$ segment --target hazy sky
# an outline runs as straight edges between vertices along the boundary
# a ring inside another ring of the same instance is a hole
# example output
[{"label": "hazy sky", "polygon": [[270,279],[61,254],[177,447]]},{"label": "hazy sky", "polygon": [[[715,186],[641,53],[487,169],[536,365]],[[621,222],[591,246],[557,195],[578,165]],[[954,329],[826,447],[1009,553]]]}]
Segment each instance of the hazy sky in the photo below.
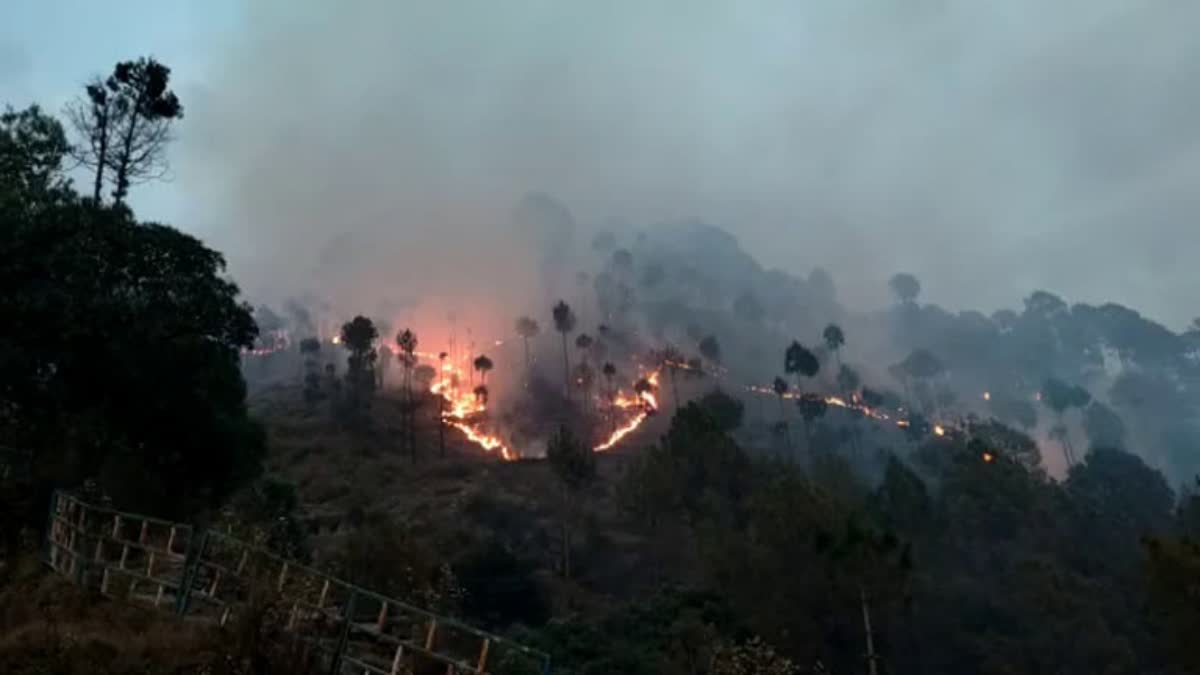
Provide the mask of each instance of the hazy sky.
[{"label": "hazy sky", "polygon": [[[175,183],[137,189],[133,201],[144,215],[168,220],[226,251],[242,284],[254,292],[319,281],[318,256],[362,261],[353,283],[416,289],[416,275],[444,285],[461,275],[485,290],[524,264],[504,229],[508,210],[526,190],[545,190],[565,202],[585,224],[614,214],[635,221],[696,216],[729,228],[762,263],[798,272],[826,265],[849,302],[881,303],[884,279],[898,269],[920,276],[928,299],[956,308],[1014,306],[1033,288],[1047,288],[1075,301],[1118,300],[1178,328],[1198,313],[1192,262],[1200,258],[1200,235],[1192,221],[1200,206],[1200,3],[1184,0],[1005,0],[632,1],[304,0],[109,1],[34,0],[14,3],[0,28],[0,99],[22,104],[34,98],[57,110],[85,78],[124,58],[150,52],[173,67],[186,112],[173,153]],[[337,234],[346,253],[331,253],[326,243]]]}]

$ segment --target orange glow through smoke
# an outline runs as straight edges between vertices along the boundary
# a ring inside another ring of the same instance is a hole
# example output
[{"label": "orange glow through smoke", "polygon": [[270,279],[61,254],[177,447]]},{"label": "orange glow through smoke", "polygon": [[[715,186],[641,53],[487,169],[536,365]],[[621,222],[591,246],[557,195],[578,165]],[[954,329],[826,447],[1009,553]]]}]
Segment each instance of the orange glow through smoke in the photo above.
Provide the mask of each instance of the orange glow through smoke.
[{"label": "orange glow through smoke", "polygon": [[[442,361],[438,378],[431,383],[430,392],[444,400],[443,420],[446,424],[462,432],[468,440],[489,452],[494,452],[507,461],[517,460],[518,455],[500,436],[486,429],[487,417],[487,403],[481,400],[463,385],[469,374],[468,369],[473,366],[471,356],[467,355],[457,363],[448,358]],[[619,391],[614,398],[613,404],[616,409],[634,411],[632,416],[593,449],[598,452],[610,449],[643,424],[659,406],[654,391],[658,388],[659,371],[654,371],[646,378],[655,389],[631,396]],[[414,355],[425,360],[436,361],[440,355],[417,351]],[[393,352],[397,352],[398,348],[388,345]]]},{"label": "orange glow through smoke", "polygon": [[[487,404],[472,392],[460,388],[461,384],[468,375],[463,369],[473,367],[469,353],[463,360],[463,364],[456,364],[448,359],[443,362],[440,369],[440,376],[431,383],[430,392],[442,398],[444,402],[442,418],[446,424],[459,430],[472,442],[482,447],[485,451],[497,453],[503,460],[510,461],[518,458],[500,436],[483,431],[483,425]],[[422,352],[414,352],[416,356],[436,361],[439,355]]]}]

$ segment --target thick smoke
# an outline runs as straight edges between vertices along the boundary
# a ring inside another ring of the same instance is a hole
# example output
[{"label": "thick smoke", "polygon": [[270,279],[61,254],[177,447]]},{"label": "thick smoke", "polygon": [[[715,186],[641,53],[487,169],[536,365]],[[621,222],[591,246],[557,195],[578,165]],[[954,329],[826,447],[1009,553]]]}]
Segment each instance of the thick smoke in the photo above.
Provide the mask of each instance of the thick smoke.
[{"label": "thick smoke", "polygon": [[281,294],[305,286],[342,300],[370,295],[403,303],[438,292],[519,306],[542,281],[543,258],[509,226],[512,209],[527,191],[544,191],[566,204],[583,223],[611,216],[639,223],[695,216],[726,226],[765,264],[801,273],[818,264],[832,270],[847,301],[882,304],[886,276],[900,268],[918,273],[932,302],[991,311],[1043,286],[1082,301],[1122,301],[1181,327],[1192,311],[1187,268],[1200,240],[1188,236],[1198,173],[1195,87],[1200,46],[1192,37],[1200,5],[1111,0],[948,2],[581,3],[526,0],[500,3],[326,2],[249,2],[243,30],[221,45],[209,88],[192,93],[179,171],[206,201],[216,244],[229,251],[238,277],[253,292]]}]

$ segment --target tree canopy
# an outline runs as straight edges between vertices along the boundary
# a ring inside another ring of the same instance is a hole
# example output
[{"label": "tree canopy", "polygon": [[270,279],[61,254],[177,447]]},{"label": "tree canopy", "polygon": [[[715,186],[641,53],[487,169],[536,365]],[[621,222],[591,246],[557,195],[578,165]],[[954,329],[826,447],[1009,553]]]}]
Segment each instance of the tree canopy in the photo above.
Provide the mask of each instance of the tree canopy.
[{"label": "tree canopy", "polygon": [[165,225],[138,221],[126,207],[101,207],[74,194],[61,170],[66,146],[60,125],[34,108],[0,118],[0,275],[0,316],[10,329],[0,333],[0,425],[10,442],[33,450],[35,471],[46,484],[73,485],[91,477],[123,504],[177,513],[198,501],[219,497],[256,472],[264,437],[247,413],[238,352],[253,345],[258,331],[249,306],[238,299],[238,288],[224,276],[225,259],[195,238]]}]

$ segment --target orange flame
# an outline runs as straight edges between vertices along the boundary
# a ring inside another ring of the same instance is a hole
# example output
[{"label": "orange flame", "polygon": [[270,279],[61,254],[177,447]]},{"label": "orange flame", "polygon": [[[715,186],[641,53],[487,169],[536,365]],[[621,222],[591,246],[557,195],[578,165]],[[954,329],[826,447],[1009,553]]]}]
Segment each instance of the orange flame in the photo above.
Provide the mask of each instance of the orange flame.
[{"label": "orange flame", "polygon": [[638,428],[650,414],[644,410],[639,412],[630,420],[624,425],[613,431],[605,441],[594,447],[594,451],[601,452],[610,449],[626,436]]},{"label": "orange flame", "polygon": [[[902,418],[894,418],[886,412],[872,408],[863,404],[854,397],[849,401],[837,396],[825,396],[824,400],[827,405],[855,410],[870,418],[886,421],[893,421],[896,426],[902,428],[908,428],[911,424],[909,420]],[[763,395],[778,396],[773,388],[759,385],[750,385],[745,388],[750,392]],[[949,432],[949,427],[942,424],[935,424],[932,429],[933,433],[939,437],[944,436]],[[801,392],[788,391],[783,394],[784,399],[798,399],[802,396]],[[985,398],[991,397],[985,391]]]},{"label": "orange flame", "polygon": [[[442,418],[445,423],[461,431],[469,440],[489,452],[497,452],[503,460],[510,461],[516,459],[516,455],[499,436],[487,433],[483,431],[476,420],[487,410],[487,404],[472,391],[461,391],[457,385],[465,376],[461,367],[446,359],[441,366],[441,377],[430,384],[430,392],[442,398],[445,403]],[[440,355],[423,352],[413,352],[417,356],[436,359]]]},{"label": "orange flame", "polygon": [[[624,424],[616,429],[602,442],[592,449],[598,453],[610,449],[644,423],[651,413],[658,409],[657,399],[652,391],[644,391],[635,396],[631,396],[619,391],[612,401],[613,406],[622,410],[631,409],[637,410],[633,417]],[[646,378],[653,387],[658,387],[659,371],[654,371]]]}]

